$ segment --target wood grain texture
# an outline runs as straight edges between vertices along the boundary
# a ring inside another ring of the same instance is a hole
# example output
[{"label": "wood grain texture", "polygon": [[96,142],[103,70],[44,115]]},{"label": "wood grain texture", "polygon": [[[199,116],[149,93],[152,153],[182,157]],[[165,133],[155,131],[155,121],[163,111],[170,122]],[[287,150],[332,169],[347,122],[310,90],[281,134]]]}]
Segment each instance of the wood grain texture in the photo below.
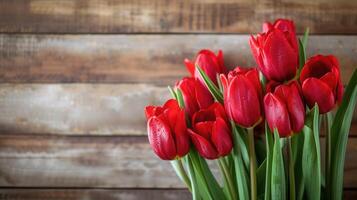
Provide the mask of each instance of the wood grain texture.
[{"label": "wood grain texture", "polygon": [[[141,188],[181,188],[184,186],[177,177],[170,166],[169,162],[161,160],[155,156],[150,147],[146,137],[88,137],[29,136],[23,135],[10,136],[0,135],[0,187],[16,187],[77,188],[130,188],[134,187]],[[345,167],[345,178],[344,183],[346,188],[357,188],[357,138],[350,138],[348,143]],[[217,167],[214,162],[212,163],[214,173],[219,174]]]},{"label": "wood grain texture", "polygon": [[189,191],[182,189],[65,189],[67,190],[59,189],[0,189],[0,199],[3,200],[69,200],[144,200],[159,200],[157,199],[166,200],[188,200],[192,199]]},{"label": "wood grain texture", "polygon": [[[30,133],[41,134],[76,135],[146,135],[146,120],[144,116],[144,109],[146,105],[161,105],[165,101],[170,98],[168,88],[142,84],[0,84],[0,132],[4,134],[32,134]],[[356,108],[350,135],[357,135],[357,110]]]},{"label": "wood grain texture", "polygon": [[[164,200],[191,200],[191,195],[188,190],[178,189],[173,190],[167,189],[152,189],[148,190],[136,189],[115,189],[111,190],[101,189],[69,189],[65,190],[57,189],[0,189],[0,199],[3,200],[70,200],[144,200],[155,200],[159,199]],[[357,197],[357,190],[345,190],[343,199],[348,200],[355,200]]]},{"label": "wood grain texture", "polygon": [[[0,83],[132,83],[147,83],[159,85],[172,85],[180,78],[188,75],[182,61],[186,58],[194,58],[196,53],[203,48],[210,48],[216,51],[221,48],[225,54],[225,62],[228,68],[232,68],[238,65],[243,66],[256,66],[248,43],[249,35],[31,35],[1,34],[0,39]],[[347,83],[353,71],[357,66],[357,36],[311,36],[308,45],[308,55],[321,54],[334,54],[340,59],[343,83]]]},{"label": "wood grain texture", "polygon": [[157,105],[161,104],[170,97],[167,88],[150,86],[151,85],[105,84],[4,84],[0,84],[0,126],[0,130],[4,133],[25,133],[83,135],[146,135],[146,124],[144,114],[144,107],[150,104]]},{"label": "wood grain texture", "polygon": [[353,34],[357,33],[357,2],[346,0],[335,1],[331,0],[300,1],[286,0],[251,0],[196,0],[192,1],[184,0],[155,0],[151,1],[145,0],[59,0],[55,2],[50,0],[1,0],[0,5],[0,31],[10,33],[14,32],[35,33],[139,33],[185,32],[249,33],[259,32],[264,21],[271,21],[277,18],[289,18],[296,21],[298,31],[302,32],[306,27],[310,27],[313,33],[335,34],[333,33]]}]

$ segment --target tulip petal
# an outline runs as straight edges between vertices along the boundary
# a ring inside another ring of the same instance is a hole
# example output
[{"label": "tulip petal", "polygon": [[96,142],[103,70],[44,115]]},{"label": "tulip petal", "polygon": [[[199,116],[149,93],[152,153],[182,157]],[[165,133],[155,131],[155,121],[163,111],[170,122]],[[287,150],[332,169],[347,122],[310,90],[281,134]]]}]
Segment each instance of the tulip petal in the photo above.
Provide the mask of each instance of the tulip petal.
[{"label": "tulip petal", "polygon": [[216,121],[212,128],[212,133],[211,140],[216,149],[217,149],[219,156],[225,156],[229,154],[231,152],[233,144],[232,143],[231,133],[226,123],[222,118],[218,117],[216,120]]},{"label": "tulip petal", "polygon": [[155,110],[155,106],[146,106],[145,109],[145,115],[147,119],[148,119],[153,116],[154,116]]},{"label": "tulip petal", "polygon": [[[197,56],[195,64],[199,66],[207,75],[216,85],[217,83],[217,73],[219,73],[220,67],[216,56],[212,51],[203,49],[205,50],[201,50]],[[195,73],[200,74],[196,71],[198,70],[197,68]],[[203,83],[203,79],[202,81],[200,76],[199,78]]]},{"label": "tulip petal", "polygon": [[185,59],[184,61],[186,68],[193,78],[195,75],[195,66],[189,59]]},{"label": "tulip petal", "polygon": [[320,80],[327,84],[331,89],[333,91],[334,91],[337,85],[337,81],[338,81],[334,73],[330,72],[327,73],[320,78]]},{"label": "tulip petal", "polygon": [[219,66],[220,67],[218,71],[219,73],[223,73],[225,74],[227,69],[226,69],[224,65],[223,52],[222,50],[219,50],[217,54],[217,59]]},{"label": "tulip petal", "polygon": [[298,56],[297,51],[294,50],[282,31],[276,29],[270,32],[269,33],[265,41],[264,47],[262,47],[263,52],[265,59],[263,59],[264,64],[263,65],[262,71],[266,77],[270,80],[283,81],[292,79],[295,75],[297,70],[298,64]]},{"label": "tulip petal", "polygon": [[187,130],[185,118],[185,114],[183,110],[181,110],[180,113],[177,114],[177,119],[175,127],[175,140],[176,144],[177,154],[179,157],[183,157],[185,155],[189,152],[190,145],[189,140],[190,142],[189,137],[187,133]]},{"label": "tulip petal", "polygon": [[257,94],[259,94],[259,97],[262,98],[262,92],[261,85],[259,77],[259,74],[257,69],[252,69],[248,70],[245,74],[245,75],[254,85],[257,91]]},{"label": "tulip petal", "polygon": [[266,33],[273,28],[273,25],[271,23],[267,22],[265,22],[264,24],[263,22],[262,30],[265,34]]},{"label": "tulip petal", "polygon": [[256,90],[253,84],[243,75],[238,75],[233,78],[230,84],[228,89],[227,104],[230,108],[230,110],[233,120],[238,124],[244,127],[250,127],[257,123],[260,118],[261,112],[260,107],[260,103],[258,95]]},{"label": "tulip petal", "polygon": [[190,129],[188,129],[188,132],[195,147],[199,154],[203,157],[209,159],[215,159],[218,157],[218,153],[210,142],[203,137],[196,133]]},{"label": "tulip petal", "polygon": [[203,121],[205,122],[200,122],[195,124],[194,127],[195,132],[200,135],[204,137],[205,139],[209,140],[211,139],[211,135],[212,131],[213,121]]},{"label": "tulip petal", "polygon": [[297,82],[294,81],[288,85],[282,85],[276,88],[275,92],[274,94],[278,96],[281,100],[283,100],[288,110],[289,117],[292,130],[296,133],[301,131],[304,125],[305,115],[305,106],[303,103],[302,98],[299,91],[299,87],[297,83]]},{"label": "tulip petal", "polygon": [[180,109],[179,105],[178,104],[177,100],[173,99],[169,99],[163,106],[164,109]]},{"label": "tulip petal", "polygon": [[171,160],[175,158],[176,156],[176,149],[174,140],[171,134],[170,128],[162,120],[155,116],[152,116],[148,121],[147,125],[148,135],[149,141],[154,151],[161,159],[166,160]]},{"label": "tulip petal", "polygon": [[202,109],[209,107],[214,101],[212,96],[210,92],[208,90],[201,82],[197,81],[195,81],[195,98],[197,101],[199,108]]},{"label": "tulip petal", "polygon": [[189,116],[192,117],[192,116],[195,112],[199,110],[199,105],[198,105],[196,97],[195,84],[196,81],[195,78],[183,78],[182,80],[178,82],[176,87],[180,89],[182,93],[185,106],[185,109]]},{"label": "tulip petal", "polygon": [[264,75],[265,74],[268,73],[265,70],[264,63],[262,57],[261,49],[260,48],[257,40],[251,34],[249,42],[253,56],[255,59],[256,63],[262,71]]},{"label": "tulip petal", "polygon": [[302,87],[303,94],[306,101],[309,107],[311,108],[313,107],[315,103],[317,103],[319,107],[320,114],[323,114],[333,109],[333,108],[335,104],[335,99],[333,93],[328,85],[322,81],[316,78],[308,78],[303,82]]},{"label": "tulip petal", "polygon": [[264,104],[266,119],[268,123],[270,130],[273,131],[276,127],[278,130],[279,134],[281,137],[285,137],[291,135],[292,133],[288,111],[285,105],[281,99],[277,96],[276,96],[271,93],[269,93],[265,95],[264,100]]}]

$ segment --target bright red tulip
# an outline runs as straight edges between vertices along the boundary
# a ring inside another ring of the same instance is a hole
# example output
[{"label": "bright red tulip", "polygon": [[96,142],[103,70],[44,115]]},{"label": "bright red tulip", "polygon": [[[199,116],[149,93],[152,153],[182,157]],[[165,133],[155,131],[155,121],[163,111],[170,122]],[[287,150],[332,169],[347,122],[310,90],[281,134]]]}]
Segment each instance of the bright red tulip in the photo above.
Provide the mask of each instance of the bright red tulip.
[{"label": "bright red tulip", "polygon": [[185,118],[185,114],[184,110],[180,108],[176,100],[170,99],[162,107],[148,106],[145,109],[145,113],[148,120],[147,124],[148,136],[151,146],[154,151],[161,159],[166,160],[172,160],[178,157],[183,157],[188,153],[190,144],[188,135],[187,130]]},{"label": "bright red tulip", "polygon": [[268,88],[267,91],[271,91],[266,94],[264,98],[264,102],[265,114],[269,127],[272,131],[277,128],[280,136],[283,137],[291,136],[294,132],[297,133],[302,130],[304,125],[305,115],[305,110],[303,101],[300,92],[300,87],[296,81],[294,81],[286,85],[280,85],[274,88]]},{"label": "bright red tulip", "polygon": [[330,55],[328,56],[316,55],[308,60],[301,71],[300,80],[302,84],[302,89],[305,100],[311,109],[316,103],[318,104],[320,113],[323,114],[328,112],[334,108],[336,104],[341,102],[343,94],[343,87],[340,76],[340,71],[339,64],[337,60],[334,56]]},{"label": "bright red tulip", "polygon": [[222,84],[224,88],[224,100],[225,108],[230,119],[233,119],[235,123],[241,126],[246,127],[252,127],[256,125],[260,122],[262,118],[261,105],[261,92],[262,94],[261,85],[259,79],[259,75],[257,69],[254,68],[250,69],[245,69],[238,67],[234,70],[228,74],[228,80],[225,75],[220,75]]},{"label": "bright red tulip", "polygon": [[255,39],[252,35],[250,39],[250,44],[252,52],[258,66],[262,72],[268,80],[274,80],[280,82],[292,79],[296,74],[298,67],[298,46],[296,37],[295,28],[293,21],[282,19],[278,19],[274,24],[266,23],[263,26],[263,33],[258,34]]},{"label": "bright red tulip", "polygon": [[198,79],[204,84],[204,82],[195,66],[198,65],[207,75],[217,86],[217,74],[226,73],[226,67],[224,66],[223,53],[220,49],[217,55],[215,55],[212,51],[205,49],[203,49],[198,53],[194,62],[189,61],[191,60],[185,59],[185,62],[184,60],[187,69],[191,74],[194,77]]},{"label": "bright red tulip", "polygon": [[213,97],[212,96],[205,86],[203,86],[201,82],[194,78],[183,78],[183,79],[179,81],[176,85],[176,87],[180,89],[182,93],[186,111],[190,117],[196,112],[201,109],[209,107],[214,101]]},{"label": "bright red tulip", "polygon": [[231,133],[227,119],[224,109],[222,105],[218,103],[215,103],[206,109],[202,109],[194,114],[192,120],[192,129],[188,129],[188,132],[195,147],[199,154],[203,157],[209,159],[215,159],[219,157],[228,155],[233,147]]}]

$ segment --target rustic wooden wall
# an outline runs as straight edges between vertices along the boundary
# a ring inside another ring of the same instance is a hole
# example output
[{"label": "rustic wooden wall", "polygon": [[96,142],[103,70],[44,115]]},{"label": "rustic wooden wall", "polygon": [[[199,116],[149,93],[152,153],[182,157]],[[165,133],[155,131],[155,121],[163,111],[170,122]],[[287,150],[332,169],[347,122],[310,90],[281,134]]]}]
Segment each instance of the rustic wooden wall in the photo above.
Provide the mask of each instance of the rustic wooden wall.
[{"label": "rustic wooden wall", "polygon": [[[254,66],[248,43],[249,33],[259,32],[262,21],[283,17],[296,20],[298,33],[302,33],[307,25],[313,34],[309,39],[308,54],[334,54],[340,59],[343,83],[347,83],[357,65],[357,2],[348,0],[299,0],[157,0],[57,0],[0,0],[0,199],[126,199],[130,200],[145,199],[190,199],[190,195],[173,173],[168,162],[157,159],[150,149],[146,136],[143,109],[146,104],[160,104],[169,96],[165,85],[173,85],[176,79],[188,75],[183,64],[183,58],[192,58],[200,48],[222,49],[225,53],[225,62],[231,68],[237,65]],[[345,199],[357,199],[357,109],[353,121],[348,145],[345,172]]]}]

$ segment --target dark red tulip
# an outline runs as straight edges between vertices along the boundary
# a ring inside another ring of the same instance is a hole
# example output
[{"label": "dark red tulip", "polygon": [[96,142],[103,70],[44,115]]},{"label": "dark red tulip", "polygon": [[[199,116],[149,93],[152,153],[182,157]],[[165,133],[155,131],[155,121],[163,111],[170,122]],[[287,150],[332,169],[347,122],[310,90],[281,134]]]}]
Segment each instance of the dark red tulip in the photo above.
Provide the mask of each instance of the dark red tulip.
[{"label": "dark red tulip", "polygon": [[298,67],[298,46],[296,37],[295,28],[293,21],[282,19],[278,19],[274,24],[266,23],[263,26],[263,33],[258,34],[255,39],[252,35],[250,39],[250,44],[252,52],[258,66],[262,72],[268,80],[274,80],[280,82],[286,81],[291,79],[295,77]]},{"label": "dark red tulip", "polygon": [[219,157],[228,155],[233,147],[231,133],[227,119],[224,109],[222,105],[218,103],[215,103],[206,109],[202,109],[194,114],[192,118],[192,129],[188,129],[188,132],[195,147],[199,154],[203,157],[209,159],[215,159]]},{"label": "dark red tulip", "polygon": [[341,102],[343,94],[343,86],[341,81],[339,64],[337,60],[334,56],[330,55],[328,56],[316,55],[308,60],[301,71],[300,80],[302,84],[302,91],[306,102],[311,109],[316,103],[318,104],[320,113],[323,114],[328,112],[334,108],[336,104]]},{"label": "dark red tulip", "polygon": [[249,69],[245,69],[238,67],[232,71],[228,75],[228,80],[225,75],[220,75],[222,84],[224,88],[224,100],[225,108],[230,119],[233,119],[235,123],[246,128],[255,126],[260,122],[262,118],[261,105],[261,92],[262,94],[261,85],[259,79],[259,75],[257,69],[253,68]]},{"label": "dark red tulip", "polygon": [[186,59],[184,60],[186,67],[193,77],[197,78],[198,79],[204,84],[204,83],[198,71],[195,66],[198,65],[207,75],[217,86],[217,74],[226,73],[226,67],[224,66],[223,53],[220,49],[217,55],[216,55],[211,51],[206,49],[202,49],[197,55],[195,61],[191,62],[190,60]]},{"label": "dark red tulip", "polygon": [[176,87],[180,89],[182,93],[186,111],[190,117],[196,112],[201,109],[209,107],[214,101],[213,97],[212,96],[205,86],[203,86],[201,82],[198,80],[194,78],[183,78],[183,79],[178,82],[177,81]]},{"label": "dark red tulip", "polygon": [[303,101],[300,92],[300,87],[296,81],[294,81],[286,85],[283,84],[275,87],[275,85],[269,88],[269,83],[267,91],[271,91],[266,94],[264,98],[264,102],[265,114],[269,127],[272,131],[277,127],[280,137],[286,137],[298,132],[301,131],[304,125],[305,115],[305,110]]},{"label": "dark red tulip", "polygon": [[145,109],[145,113],[148,120],[147,124],[148,136],[151,146],[154,151],[161,159],[166,160],[172,160],[178,157],[183,157],[188,153],[190,144],[186,126],[185,115],[184,110],[180,108],[176,100],[170,99],[162,107],[148,106]]}]

